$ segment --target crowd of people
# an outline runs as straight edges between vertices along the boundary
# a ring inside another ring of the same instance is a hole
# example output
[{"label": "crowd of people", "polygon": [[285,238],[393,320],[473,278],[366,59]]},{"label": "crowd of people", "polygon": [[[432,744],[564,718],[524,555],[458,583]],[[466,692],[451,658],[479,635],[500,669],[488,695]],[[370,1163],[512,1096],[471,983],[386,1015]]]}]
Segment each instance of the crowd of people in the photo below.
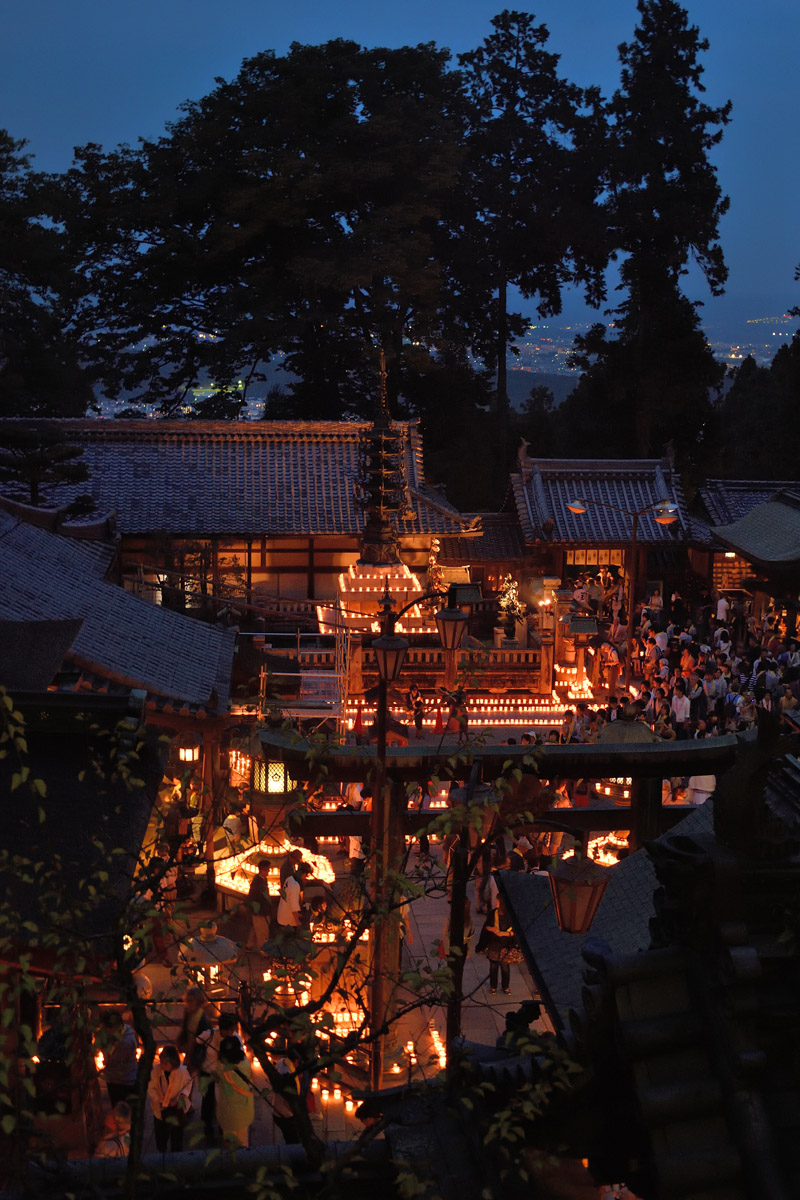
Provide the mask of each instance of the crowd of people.
[{"label": "crowd of people", "polygon": [[[749,730],[757,723],[759,709],[783,715],[800,708],[800,651],[794,631],[771,605],[758,620],[740,597],[721,592],[715,599],[706,595],[691,611],[677,591],[665,606],[658,589],[636,608],[630,629],[619,593],[615,592],[604,638],[596,651],[599,657],[598,681],[604,692],[602,704],[581,703],[565,712],[561,729],[549,732],[548,741],[594,742],[605,724],[619,718],[626,704],[633,703],[640,718],[665,740],[681,740]],[[577,606],[591,605],[591,593],[584,578],[576,583],[573,595]],[[619,679],[630,639],[631,680]]]},{"label": "crowd of people", "polygon": [[[240,1030],[236,1011],[216,1011],[201,988],[191,985],[185,992],[177,1037],[159,1046],[147,1090],[152,1115],[155,1146],[160,1153],[181,1151],[184,1147],[184,1134],[189,1123],[199,1116],[207,1146],[221,1142],[229,1148],[246,1147],[255,1117],[255,1093],[251,1065]],[[110,1106],[104,1134],[95,1149],[95,1157],[122,1157],[128,1154],[130,1143],[131,1108],[137,1083],[139,1041],[131,1024],[116,1009],[104,1014],[98,1044],[103,1046],[101,1073],[107,1088]],[[289,1102],[280,1091],[260,1089],[287,1144],[300,1140]],[[285,1053],[276,1044],[270,1055],[278,1074],[287,1079],[287,1085],[296,1086]],[[199,1113],[195,1112],[194,1099],[199,1099]]]}]

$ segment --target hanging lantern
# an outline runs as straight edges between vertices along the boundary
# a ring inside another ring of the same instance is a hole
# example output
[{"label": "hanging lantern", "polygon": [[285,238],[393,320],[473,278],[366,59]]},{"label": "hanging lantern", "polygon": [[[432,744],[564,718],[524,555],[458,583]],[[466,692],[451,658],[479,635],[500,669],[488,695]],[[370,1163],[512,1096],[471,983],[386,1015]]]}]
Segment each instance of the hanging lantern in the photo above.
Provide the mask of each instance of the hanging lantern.
[{"label": "hanging lantern", "polygon": [[558,926],[563,932],[581,934],[588,933],[609,881],[608,870],[589,860],[577,857],[563,862],[548,872]]},{"label": "hanging lantern", "polygon": [[449,651],[455,651],[460,647],[468,625],[468,618],[461,609],[448,601],[448,606],[443,608],[436,613],[435,620],[441,643],[444,650]]},{"label": "hanging lantern", "polygon": [[199,735],[195,734],[184,734],[178,739],[177,744],[178,757],[180,762],[189,764],[193,764],[199,761],[200,753],[201,739]]},{"label": "hanging lantern", "polygon": [[372,648],[380,677],[388,684],[395,682],[400,676],[409,647],[408,640],[393,634],[383,634],[372,641]]}]

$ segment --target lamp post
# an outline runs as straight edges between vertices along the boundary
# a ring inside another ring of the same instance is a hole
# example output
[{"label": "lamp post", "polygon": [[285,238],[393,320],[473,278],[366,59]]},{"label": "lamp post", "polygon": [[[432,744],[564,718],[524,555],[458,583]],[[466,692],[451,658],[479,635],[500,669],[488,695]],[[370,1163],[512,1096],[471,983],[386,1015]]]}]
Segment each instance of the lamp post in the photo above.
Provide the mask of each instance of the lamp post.
[{"label": "lamp post", "polygon": [[566,504],[567,510],[576,515],[585,515],[593,504],[619,513],[632,519],[632,527],[629,547],[628,588],[628,603],[627,607],[628,631],[626,642],[625,671],[626,686],[630,692],[632,676],[632,667],[633,616],[637,581],[637,559],[639,518],[647,514],[652,515],[656,522],[663,525],[671,525],[677,518],[677,507],[672,501],[664,500],[649,504],[636,511],[631,511],[605,501],[574,499]]},{"label": "lamp post", "polygon": [[[396,622],[412,607],[424,600],[440,596],[441,592],[431,592],[412,601],[395,615],[388,589],[383,597],[381,617],[381,634],[371,643],[378,671],[377,744],[377,758],[372,815],[372,838],[376,854],[374,888],[374,899],[378,910],[385,908],[389,899],[388,874],[393,864],[392,841],[395,824],[391,793],[387,794],[386,768],[388,702],[388,689],[400,676],[409,647],[408,641],[395,633]],[[371,1081],[373,1090],[379,1090],[382,1081],[384,1054],[383,1035],[374,1033],[385,1022],[388,996],[388,977],[390,969],[390,914],[380,912],[374,928],[371,1000],[371,1023],[373,1034],[371,1065]],[[436,614],[435,620],[442,645],[447,653],[454,656],[463,638],[468,622],[467,616],[456,604],[456,587],[450,586],[447,605]]]}]

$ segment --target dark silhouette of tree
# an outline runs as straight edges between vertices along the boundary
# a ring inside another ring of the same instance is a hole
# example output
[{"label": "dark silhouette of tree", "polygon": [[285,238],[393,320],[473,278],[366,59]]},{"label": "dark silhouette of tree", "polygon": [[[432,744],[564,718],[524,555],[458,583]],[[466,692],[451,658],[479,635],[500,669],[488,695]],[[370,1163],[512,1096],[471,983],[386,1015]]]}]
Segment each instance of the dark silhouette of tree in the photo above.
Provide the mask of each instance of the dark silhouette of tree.
[{"label": "dark silhouette of tree", "polygon": [[532,457],[550,457],[556,449],[555,407],[553,392],[547,386],[534,386],[524,406],[520,423],[520,429],[530,443]]},{"label": "dark silhouette of tree", "polygon": [[[43,422],[14,422],[0,425],[0,486],[7,495],[30,503],[35,506],[45,503],[59,503],[59,488],[84,482],[89,478],[88,466],[82,460],[83,448],[69,443],[64,434],[57,426]],[[82,496],[75,499],[76,513],[85,513],[92,510],[93,502],[90,496]]]},{"label": "dark silhouette of tree", "polygon": [[550,32],[529,13],[506,10],[491,20],[493,31],[476,50],[460,55],[469,120],[468,156],[462,171],[464,186],[462,229],[466,250],[467,292],[480,310],[474,318],[475,346],[488,366],[496,372],[496,408],[502,441],[508,424],[507,352],[526,327],[521,315],[509,310],[508,287],[515,284],[526,298],[537,296],[540,315],[559,313],[563,285],[577,278],[587,282],[592,300],[602,298],[602,273],[607,261],[596,218],[597,175],[586,167],[589,147],[598,144],[598,94],[582,92],[558,74],[559,56],[545,49]]},{"label": "dark silhouette of tree", "polygon": [[266,52],[246,61],[235,80],[184,106],[182,117],[157,141],[103,155],[96,146],[83,149],[69,178],[73,213],[85,246],[86,292],[82,315],[84,343],[106,392],[176,413],[189,403],[198,384],[215,387],[214,411],[245,398],[271,356],[279,352],[298,381],[287,384],[306,416],[331,418],[363,412],[373,389],[375,350],[385,349],[393,394],[409,347],[429,349],[440,336],[440,214],[444,195],[455,185],[458,162],[457,76],[447,71],[448,54],[431,46],[368,50],[341,40],[318,46],[295,45],[283,58]]},{"label": "dark silhouette of tree", "polygon": [[609,237],[621,260],[620,279],[626,298],[615,312],[614,334],[600,323],[576,341],[576,361],[586,372],[580,385],[563,409],[562,421],[582,434],[596,427],[599,410],[604,409],[617,453],[658,454],[667,439],[687,447],[693,444],[709,412],[709,390],[719,386],[724,374],[708,347],[696,309],[680,289],[690,261],[698,263],[714,296],[722,293],[727,272],[718,238],[718,225],[728,206],[709,156],[729,119],[730,103],[714,108],[699,99],[704,90],[699,56],[709,47],[676,0],[637,0],[640,20],[632,41],[620,47],[621,85],[607,106],[610,129],[606,178]]},{"label": "dark silhouette of tree", "polygon": [[759,367],[749,355],[736,370],[732,384],[724,397],[715,407],[702,443],[703,459],[710,464],[708,472],[730,477],[757,477],[769,479],[790,479],[795,477],[800,448],[796,417],[800,400],[800,333],[796,333],[790,344],[781,347],[769,367]]},{"label": "dark silhouette of tree", "polygon": [[89,385],[79,366],[71,323],[72,308],[70,262],[66,235],[46,218],[52,214],[53,189],[45,177],[32,170],[30,157],[25,153],[25,142],[13,139],[4,129],[0,134],[0,417],[83,415],[93,399]]}]

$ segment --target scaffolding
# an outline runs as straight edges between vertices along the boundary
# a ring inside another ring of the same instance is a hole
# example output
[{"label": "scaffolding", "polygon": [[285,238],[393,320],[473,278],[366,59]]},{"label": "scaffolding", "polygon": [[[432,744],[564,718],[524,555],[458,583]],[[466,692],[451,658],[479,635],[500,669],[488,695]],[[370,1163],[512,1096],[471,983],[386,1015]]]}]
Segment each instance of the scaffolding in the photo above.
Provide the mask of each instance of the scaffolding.
[{"label": "scaffolding", "polygon": [[348,730],[347,713],[347,708],[349,697],[349,666],[350,644],[350,630],[345,620],[341,599],[337,596],[334,608],[335,640],[335,671],[338,693],[337,730],[340,738],[344,742]]}]

